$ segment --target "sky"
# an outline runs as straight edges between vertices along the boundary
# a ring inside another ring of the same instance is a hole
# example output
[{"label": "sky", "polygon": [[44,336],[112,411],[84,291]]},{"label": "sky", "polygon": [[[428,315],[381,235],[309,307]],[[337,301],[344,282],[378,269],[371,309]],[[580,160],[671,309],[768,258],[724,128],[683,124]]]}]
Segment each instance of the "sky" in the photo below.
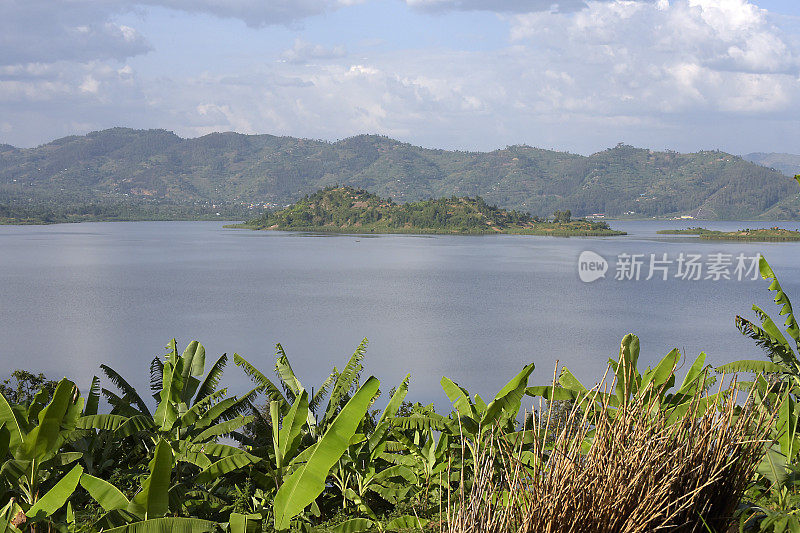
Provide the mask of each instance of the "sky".
[{"label": "sky", "polygon": [[622,143],[643,147],[687,151],[719,149],[738,154],[754,152],[800,152],[800,2],[789,0],[282,0],[0,0],[0,142],[28,148],[62,137],[118,126],[168,129],[183,137],[195,137],[221,130],[335,140],[363,133],[381,134],[426,147],[487,151],[516,143],[588,154]]}]

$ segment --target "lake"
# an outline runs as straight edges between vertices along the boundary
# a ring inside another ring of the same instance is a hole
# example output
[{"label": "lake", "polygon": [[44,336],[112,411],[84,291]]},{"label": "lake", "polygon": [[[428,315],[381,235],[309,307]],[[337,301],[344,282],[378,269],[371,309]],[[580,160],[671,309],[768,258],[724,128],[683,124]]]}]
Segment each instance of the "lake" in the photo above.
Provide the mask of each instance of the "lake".
[{"label": "lake", "polygon": [[[558,238],[522,236],[317,235],[225,229],[217,222],[139,222],[0,227],[0,350],[5,374],[18,367],[42,372],[53,378],[67,375],[84,387],[105,362],[138,386],[147,386],[149,362],[173,336],[183,345],[195,338],[207,347],[207,360],[222,353],[239,352],[266,373],[274,366],[274,343],[281,342],[305,386],[317,386],[334,365],[342,366],[362,338],[369,337],[366,371],[379,377],[386,392],[411,371],[411,399],[447,403],[438,383],[443,374],[484,397],[491,396],[527,362],[537,363],[532,382],[548,384],[558,359],[589,385],[602,375],[608,358],[617,356],[620,339],[629,331],[641,336],[643,364],[653,364],[675,346],[692,358],[704,350],[713,364],[763,355],[733,327],[736,313],[753,318],[750,306],[756,302],[775,317],[777,312],[763,280],[738,281],[730,264],[730,280],[676,278],[678,254],[698,254],[707,264],[715,253],[727,258],[765,254],[788,293],[800,303],[800,243],[729,243],[655,234],[657,230],[692,226],[698,222],[611,222],[631,235],[611,238]],[[606,277],[587,284],[579,278],[578,257],[589,249],[608,261]],[[614,279],[624,254],[644,256],[640,279]],[[224,379],[234,392],[243,391],[250,381],[230,362]],[[703,227],[730,231],[744,227],[769,227],[776,223],[702,222]],[[672,262],[646,281],[651,253]],[[796,230],[797,222],[780,225]]]}]

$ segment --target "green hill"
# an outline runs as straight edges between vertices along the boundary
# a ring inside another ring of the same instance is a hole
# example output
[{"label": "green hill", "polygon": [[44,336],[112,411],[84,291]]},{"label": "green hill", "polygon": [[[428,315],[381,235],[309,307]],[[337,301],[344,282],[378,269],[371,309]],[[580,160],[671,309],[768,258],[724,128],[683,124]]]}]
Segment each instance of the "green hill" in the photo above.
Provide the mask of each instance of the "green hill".
[{"label": "green hill", "polygon": [[559,222],[549,222],[522,212],[505,210],[488,204],[481,198],[453,197],[398,204],[361,189],[333,186],[319,191],[282,210],[266,214],[249,222],[232,227],[257,229],[358,233],[438,233],[483,234],[504,233],[567,236],[586,236],[619,235],[624,233],[611,230],[605,222],[578,220],[569,220],[569,215],[561,214]]},{"label": "green hill", "polygon": [[46,206],[82,205],[86,203],[143,206],[159,211],[165,205],[191,205],[202,211],[230,213],[287,205],[325,186],[344,184],[365,189],[401,203],[436,197],[479,196],[496,205],[541,216],[568,209],[577,215],[603,213],[608,217],[644,217],[684,215],[713,219],[750,219],[779,214],[780,218],[800,218],[796,184],[780,173],[726,153],[709,151],[687,154],[654,151],[622,145],[588,156],[517,146],[486,152],[449,151],[423,148],[375,135],[362,135],[334,142],[263,135],[217,133],[186,140],[164,130],[113,129],[64,138],[29,150],[0,145],[0,205],[34,209]]},{"label": "green hill", "polygon": [[745,159],[763,166],[775,169],[790,177],[800,174],[800,155],[781,153],[752,153],[745,156]]}]

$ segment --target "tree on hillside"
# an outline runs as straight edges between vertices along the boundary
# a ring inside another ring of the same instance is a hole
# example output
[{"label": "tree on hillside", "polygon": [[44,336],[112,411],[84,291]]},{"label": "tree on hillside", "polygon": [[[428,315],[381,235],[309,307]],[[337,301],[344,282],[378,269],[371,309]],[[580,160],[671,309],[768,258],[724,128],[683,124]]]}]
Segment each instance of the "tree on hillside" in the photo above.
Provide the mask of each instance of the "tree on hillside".
[{"label": "tree on hillside", "polygon": [[571,210],[566,210],[564,211],[554,211],[554,222],[559,223],[569,223],[571,220]]}]

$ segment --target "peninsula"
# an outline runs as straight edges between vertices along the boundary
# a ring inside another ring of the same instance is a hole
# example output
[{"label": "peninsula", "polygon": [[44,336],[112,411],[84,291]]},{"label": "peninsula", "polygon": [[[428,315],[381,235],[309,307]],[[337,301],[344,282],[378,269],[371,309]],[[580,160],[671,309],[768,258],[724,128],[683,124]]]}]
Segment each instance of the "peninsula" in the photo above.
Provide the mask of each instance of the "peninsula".
[{"label": "peninsula", "polygon": [[626,234],[611,229],[607,223],[600,221],[572,220],[568,211],[556,213],[553,222],[518,211],[506,210],[487,204],[482,198],[452,197],[405,203],[395,203],[391,198],[385,199],[361,189],[345,186],[332,186],[321,190],[281,210],[270,212],[248,222],[227,227],[270,230],[348,233],[476,234],[517,234],[563,236],[609,236]]},{"label": "peninsula", "polygon": [[777,227],[756,229],[745,229],[729,232],[716,231],[698,227],[675,230],[661,230],[656,233],[660,234],[683,235],[689,235],[698,237],[702,239],[715,240],[748,241],[774,242],[793,241],[800,241],[800,232]]}]

